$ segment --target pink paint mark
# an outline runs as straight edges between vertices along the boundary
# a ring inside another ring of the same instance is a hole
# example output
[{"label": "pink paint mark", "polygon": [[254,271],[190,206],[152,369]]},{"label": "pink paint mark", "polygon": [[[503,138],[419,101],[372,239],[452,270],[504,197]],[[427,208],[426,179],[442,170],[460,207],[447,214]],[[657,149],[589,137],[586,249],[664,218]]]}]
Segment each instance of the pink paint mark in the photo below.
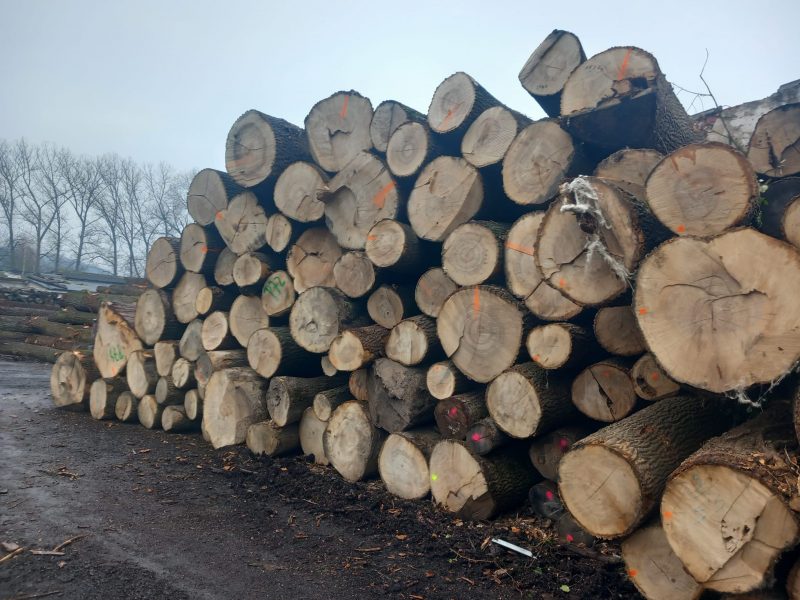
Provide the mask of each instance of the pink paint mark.
[{"label": "pink paint mark", "polygon": [[573,542],[574,541],[574,537],[570,534],[567,534],[566,536],[566,540],[569,542]]},{"label": "pink paint mark", "polygon": [[481,437],[479,433],[474,433],[472,436],[472,440],[475,442],[477,442],[481,440]]},{"label": "pink paint mark", "polygon": [[559,441],[559,446],[562,452],[566,452],[566,451],[569,447],[569,442],[566,438],[561,438]]},{"label": "pink paint mark", "polygon": [[553,492],[549,490],[547,490],[545,495],[546,495],[547,500],[553,500],[554,496]]},{"label": "pink paint mark", "polygon": [[450,417],[454,417],[457,415],[458,411],[456,407],[452,407],[449,411],[449,415]]}]

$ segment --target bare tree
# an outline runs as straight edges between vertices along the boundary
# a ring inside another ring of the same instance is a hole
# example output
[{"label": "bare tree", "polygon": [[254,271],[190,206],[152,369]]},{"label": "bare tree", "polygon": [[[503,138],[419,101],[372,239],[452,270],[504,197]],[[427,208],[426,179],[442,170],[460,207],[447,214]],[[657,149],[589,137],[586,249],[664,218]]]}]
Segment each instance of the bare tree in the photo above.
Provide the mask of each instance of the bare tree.
[{"label": "bare tree", "polygon": [[76,158],[70,152],[65,152],[61,157],[61,167],[67,186],[67,200],[73,211],[78,223],[77,238],[73,241],[72,248],[75,254],[74,270],[80,271],[83,262],[87,241],[89,240],[92,227],[101,218],[95,210],[103,195],[103,180],[100,173],[99,161],[84,157]]},{"label": "bare tree", "polygon": [[59,271],[66,237],[69,229],[68,215],[66,213],[65,207],[68,200],[68,187],[66,177],[61,165],[65,161],[64,156],[70,153],[65,149],[59,149],[45,144],[37,149],[38,165],[34,179],[39,191],[43,196],[42,202],[48,203],[48,210],[51,215],[51,225],[45,235],[49,234],[52,244],[52,253],[54,265],[54,271]]},{"label": "bare tree", "polygon": [[107,242],[107,246],[103,247],[101,242],[96,242],[94,251],[90,254],[92,258],[111,267],[114,276],[119,274],[119,233],[123,210],[120,178],[118,165],[119,157],[115,155],[107,155],[97,159],[98,170],[103,185],[102,192],[95,208],[98,218],[102,225],[96,233],[97,239]]},{"label": "bare tree", "polygon": [[156,218],[153,234],[176,237],[180,235],[190,218],[186,209],[186,196],[190,182],[194,176],[194,172],[177,172],[168,164],[162,162],[155,166],[149,164],[144,167],[144,181],[149,203]]},{"label": "bare tree", "polygon": [[13,147],[4,140],[0,140],[0,203],[8,232],[8,242],[10,266],[13,270],[15,266],[15,256],[16,248],[14,220],[18,212],[18,205],[22,191],[21,173],[18,164],[14,159]]},{"label": "bare tree", "polygon": [[43,241],[50,231],[57,213],[57,209],[46,192],[40,185],[42,167],[41,162],[41,152],[39,148],[31,146],[22,138],[13,146],[13,159],[18,163],[20,171],[23,191],[20,204],[20,217],[31,227],[34,238],[35,256],[34,271],[39,272],[42,254]]}]

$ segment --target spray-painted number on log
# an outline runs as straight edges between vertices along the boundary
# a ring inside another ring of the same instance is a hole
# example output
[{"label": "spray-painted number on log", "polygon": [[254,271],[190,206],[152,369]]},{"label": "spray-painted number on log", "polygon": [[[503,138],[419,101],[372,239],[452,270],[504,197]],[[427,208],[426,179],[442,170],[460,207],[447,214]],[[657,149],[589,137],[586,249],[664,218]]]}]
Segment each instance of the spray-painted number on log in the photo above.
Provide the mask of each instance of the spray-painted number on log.
[{"label": "spray-painted number on log", "polygon": [[263,292],[268,294],[273,297],[278,297],[282,288],[286,286],[286,281],[279,275],[274,277],[267,280],[264,285]]},{"label": "spray-painted number on log", "polygon": [[125,356],[124,352],[122,350],[119,346],[111,346],[108,350],[108,354],[109,358],[113,361],[120,361],[124,360]]}]

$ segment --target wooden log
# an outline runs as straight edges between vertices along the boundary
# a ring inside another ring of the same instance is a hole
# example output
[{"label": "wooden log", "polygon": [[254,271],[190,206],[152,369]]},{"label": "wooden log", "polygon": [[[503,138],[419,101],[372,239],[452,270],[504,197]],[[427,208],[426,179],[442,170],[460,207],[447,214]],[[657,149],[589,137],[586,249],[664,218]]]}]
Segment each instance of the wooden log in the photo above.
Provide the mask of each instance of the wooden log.
[{"label": "wooden log", "polygon": [[275,213],[270,216],[267,224],[266,238],[267,246],[274,252],[280,254],[284,253],[292,241],[296,236],[297,231],[288,218],[280,213]]},{"label": "wooden log", "polygon": [[442,247],[442,267],[447,275],[459,286],[475,285],[496,280],[502,274],[503,258],[503,248],[510,225],[489,221],[472,221],[456,227],[447,237]]},{"label": "wooden log", "polygon": [[235,284],[241,289],[262,291],[263,286],[275,267],[277,262],[274,258],[262,253],[248,252],[239,256],[234,264],[234,268],[233,272]]},{"label": "wooden log", "polygon": [[317,417],[313,408],[307,408],[303,413],[299,425],[298,431],[300,447],[304,455],[311,456],[316,464],[325,465],[330,464],[324,452],[323,439],[324,433],[327,426],[327,421],[322,421]]},{"label": "wooden log", "polygon": [[193,421],[199,421],[202,417],[203,401],[197,388],[187,391],[184,397],[184,410],[187,418]]},{"label": "wooden log", "polygon": [[434,319],[425,315],[418,315],[404,320],[392,328],[385,344],[385,352],[387,357],[406,366],[413,366],[443,357],[443,352],[436,333],[436,323]]},{"label": "wooden log", "polygon": [[529,491],[528,496],[531,507],[534,514],[542,518],[557,522],[566,512],[558,494],[557,485],[551,481],[542,481],[532,486]]},{"label": "wooden log", "polygon": [[374,288],[378,280],[378,274],[377,270],[364,251],[347,251],[334,263],[333,272],[335,286],[350,298],[360,298],[370,293]]},{"label": "wooden log", "polygon": [[632,366],[630,375],[636,395],[643,400],[654,401],[677,394],[680,390],[680,385],[669,377],[658,364],[652,354],[646,353]]},{"label": "wooden log", "polygon": [[48,321],[58,323],[73,325],[90,326],[94,324],[96,320],[96,316],[93,314],[88,314],[68,307],[59,311],[48,315]]},{"label": "wooden log", "polygon": [[263,308],[261,297],[257,296],[244,295],[240,295],[233,303],[228,315],[230,332],[231,332],[241,347],[247,348],[250,337],[257,330],[270,326],[270,320]]},{"label": "wooden log", "polygon": [[101,376],[91,357],[84,353],[76,351],[61,352],[55,361],[51,371],[50,380],[50,389],[54,404],[59,407],[76,408],[87,408],[90,397],[90,389],[93,382]]},{"label": "wooden log", "polygon": [[237,349],[235,350],[226,350],[207,352],[202,352],[196,360],[195,373],[195,378],[198,382],[198,386],[206,386],[214,372],[239,367],[247,367],[249,363],[246,350]]},{"label": "wooden log", "polygon": [[748,220],[755,208],[755,200],[759,192],[755,172],[745,157],[727,144],[716,142],[708,142],[681,147],[668,155],[655,166],[646,183],[647,204],[659,221],[677,235],[687,235],[705,237],[718,234]]},{"label": "wooden log", "polygon": [[249,188],[266,184],[275,180],[278,174],[292,162],[310,158],[307,140],[303,129],[284,120],[250,109],[235,121],[227,135],[225,158],[226,170],[239,185]]},{"label": "wooden log", "polygon": [[144,292],[137,301],[134,325],[137,334],[145,344],[151,346],[162,339],[173,339],[179,337],[185,328],[182,323],[178,322],[173,312],[169,296],[163,291],[159,289],[151,289]]},{"label": "wooden log", "polygon": [[597,354],[598,348],[591,334],[585,328],[569,323],[551,323],[530,329],[526,342],[526,347],[532,361],[542,368],[547,370],[572,369],[583,367]]},{"label": "wooden log", "polygon": [[248,252],[254,252],[266,245],[267,229],[269,219],[256,194],[251,191],[244,191],[231,199],[227,208],[219,212],[215,220],[216,228],[229,249],[238,255]]},{"label": "wooden log", "polygon": [[233,275],[233,266],[236,260],[237,256],[233,251],[226,247],[218,256],[214,268],[214,281],[221,286],[230,286],[234,284]]},{"label": "wooden log", "polygon": [[389,359],[382,358],[377,360],[368,373],[367,386],[369,410],[372,421],[375,425],[391,433],[402,431],[433,421],[436,401],[427,391],[425,383],[426,370],[404,366]]},{"label": "wooden log", "polygon": [[[69,291],[64,293],[61,300],[64,306],[79,311],[96,313],[103,302],[113,302],[123,304],[132,304],[136,302],[141,291],[134,295],[101,294],[85,291]],[[51,316],[53,309],[44,307],[40,308],[32,308],[29,302],[23,306],[24,312],[18,314],[24,314],[25,316],[42,315]],[[10,316],[16,314],[13,307],[3,311],[6,316]]]},{"label": "wooden log", "polygon": [[164,431],[176,433],[194,431],[199,429],[199,422],[189,418],[183,406],[171,405],[165,407],[162,413],[161,420],[161,424]]},{"label": "wooden log", "polygon": [[324,376],[312,378],[306,378],[282,376],[271,378],[266,396],[266,404],[270,417],[278,427],[283,427],[289,424],[298,422],[302,416],[304,410],[313,405],[315,395],[320,392],[342,384],[346,381],[344,376],[329,378]]},{"label": "wooden log", "polygon": [[568,380],[547,371],[531,362],[516,365],[502,373],[488,385],[486,392],[486,402],[489,413],[499,428],[513,438],[528,438],[548,431],[575,419],[577,412],[570,399],[570,392]]},{"label": "wooden log", "polygon": [[378,457],[378,468],[379,474],[389,493],[407,500],[417,500],[426,497],[430,492],[431,481],[428,461],[434,446],[441,440],[441,436],[433,429],[417,429],[404,432],[392,433],[385,441]]},{"label": "wooden log", "polygon": [[263,377],[268,378],[278,375],[312,376],[319,373],[319,368],[315,368],[315,356],[299,346],[292,337],[288,327],[270,327],[257,330],[250,337],[247,348],[247,360],[250,367]]},{"label": "wooden log", "polygon": [[29,359],[44,361],[50,363],[55,363],[62,351],[57,349],[49,348],[22,342],[4,342],[0,341],[0,355],[5,355],[16,356]]},{"label": "wooden log", "polygon": [[762,196],[765,202],[760,204],[759,209],[760,222],[759,227],[761,231],[773,237],[784,239],[797,247],[800,247],[800,177],[790,177],[776,181],[771,182]]},{"label": "wooden log", "polygon": [[190,216],[201,226],[207,226],[213,224],[218,213],[226,209],[231,198],[243,190],[227,173],[211,169],[203,169],[196,174],[189,187],[187,201],[187,208]]},{"label": "wooden log", "polygon": [[329,183],[329,194],[324,198],[326,225],[341,247],[350,250],[360,250],[364,248],[369,230],[378,222],[387,218],[393,219],[398,217],[403,199],[395,182],[383,161],[367,152],[361,152],[346,164]]},{"label": "wooden log", "polygon": [[555,482],[558,478],[558,469],[561,459],[575,442],[591,433],[593,429],[586,425],[576,425],[572,424],[559,428],[533,439],[529,448],[529,457],[533,466],[545,479]]},{"label": "wooden log", "polygon": [[171,375],[166,377],[160,377],[156,385],[154,396],[158,404],[166,406],[171,405],[182,405],[185,393],[176,386]]},{"label": "wooden log", "polygon": [[292,278],[286,271],[278,270],[269,276],[262,289],[262,306],[264,310],[269,317],[280,317],[289,313],[297,297]]},{"label": "wooden log", "polygon": [[367,301],[367,310],[370,318],[383,327],[390,329],[394,327],[403,320],[419,313],[419,310],[414,301],[415,290],[408,286],[392,284],[382,284],[369,297]]},{"label": "wooden log", "polygon": [[786,590],[790,600],[798,600],[800,597],[800,560],[796,560],[789,572],[786,583]]},{"label": "wooden log", "polygon": [[333,412],[323,437],[324,451],[330,463],[345,480],[352,483],[374,475],[377,471],[378,455],[387,434],[372,424],[367,406],[357,401],[350,401],[341,405]]},{"label": "wooden log", "polygon": [[331,363],[329,358],[327,354],[321,356],[320,361],[320,366],[322,371],[324,375],[331,377],[338,373],[338,369]]},{"label": "wooden log", "polygon": [[484,185],[478,170],[462,158],[447,156],[440,156],[428,163],[417,178],[407,204],[409,222],[414,231],[420,238],[431,241],[441,242],[458,226],[475,217],[483,206],[484,198]]},{"label": "wooden log", "polygon": [[451,360],[436,362],[428,368],[426,375],[426,386],[430,394],[437,399],[442,400],[472,390],[478,385],[462,374]]},{"label": "wooden log", "polygon": [[246,445],[254,455],[259,456],[264,455],[273,457],[297,452],[300,448],[299,424],[295,423],[284,427],[277,426],[272,420],[254,423],[248,427],[246,437]]},{"label": "wooden log", "polygon": [[184,228],[181,236],[180,247],[180,263],[186,271],[201,273],[207,277],[212,277],[216,260],[220,252],[225,248],[225,244],[216,229],[212,227],[204,227],[196,223],[189,223]]},{"label": "wooden log", "polygon": [[[179,354],[179,341],[159,341],[154,346],[153,351],[156,367],[156,371],[159,376],[166,376],[171,374],[172,366]],[[202,322],[194,328],[202,328]]]},{"label": "wooden log", "polygon": [[460,289],[449,296],[442,307],[437,320],[437,333],[446,354],[467,377],[480,383],[487,383],[515,363],[522,346],[522,335],[529,317],[505,289],[493,286],[474,286]]},{"label": "wooden log", "polygon": [[395,100],[387,100],[382,102],[375,108],[370,125],[370,136],[374,149],[381,153],[387,153],[387,149],[390,139],[397,129],[404,124],[412,122],[424,122],[426,118],[423,114]]},{"label": "wooden log", "polygon": [[178,322],[183,324],[187,324],[198,318],[199,314],[196,308],[196,300],[199,292],[207,286],[205,278],[202,274],[190,272],[185,272],[175,287],[172,296],[172,309]]},{"label": "wooden log", "polygon": [[327,193],[329,178],[320,168],[311,163],[301,161],[289,165],[279,176],[276,183],[274,193],[274,201],[278,210],[291,219],[303,223],[310,223],[322,219],[325,206],[321,199]]},{"label": "wooden log", "polygon": [[366,403],[368,400],[368,390],[367,386],[368,374],[369,374],[368,369],[359,369],[350,373],[348,381],[348,388],[354,399],[360,402]]},{"label": "wooden log", "polygon": [[175,361],[172,369],[171,376],[174,386],[180,390],[188,390],[196,385],[196,381],[194,373],[195,369],[194,363],[191,362],[184,358],[180,358]]},{"label": "wooden log", "polygon": [[612,354],[623,356],[638,356],[648,349],[637,323],[633,308],[626,305],[624,306],[604,307],[598,310],[595,316],[593,326],[595,338],[602,348]]},{"label": "wooden log", "polygon": [[[386,162],[391,173],[402,180],[416,176],[424,166],[445,153],[455,153],[455,148],[452,142],[443,146],[441,142],[424,122],[410,122],[402,125],[396,130],[389,140],[386,153]],[[451,151],[445,152],[445,148]]]},{"label": "wooden log", "polygon": [[157,288],[166,288],[175,285],[185,270],[179,261],[180,251],[180,239],[171,237],[160,237],[154,241],[147,253],[145,269],[148,281]]},{"label": "wooden log", "polygon": [[712,239],[674,238],[649,255],[640,268],[634,305],[636,316],[648,347],[667,374],[676,381],[718,393],[745,389],[754,384],[771,382],[785,374],[800,357],[800,313],[795,301],[800,290],[800,256],[794,247],[750,229],[741,229],[725,233]]},{"label": "wooden log", "polygon": [[597,54],[577,67],[569,77],[562,91],[561,112],[571,134],[579,139],[601,148],[607,153],[626,147],[635,148],[652,148],[667,153],[695,141],[699,136],[693,132],[691,120],[661,71],[654,57],[641,49],[632,47],[616,47]]},{"label": "wooden log", "polygon": [[499,167],[519,131],[531,124],[531,119],[502,105],[498,105],[487,109],[481,113],[475,121],[470,125],[461,141],[461,155],[471,164],[479,169],[496,166],[499,173]]},{"label": "wooden log", "polygon": [[51,336],[37,335],[22,336],[18,333],[13,332],[9,333],[0,331],[0,339],[5,339],[11,341],[22,339],[23,342],[27,344],[36,345],[56,350],[78,350],[90,347],[88,343],[79,341],[72,339],[65,339]]},{"label": "wooden log", "polygon": [[336,337],[331,344],[328,353],[328,357],[335,368],[340,371],[354,371],[365,367],[384,355],[384,350],[390,331],[380,325],[375,324],[346,330]]},{"label": "wooden log", "polygon": [[428,112],[428,123],[431,129],[445,138],[457,143],[464,135],[472,123],[487,109],[501,104],[495,98],[471,77],[463,72],[457,72],[444,80],[435,90]]},{"label": "wooden log", "polygon": [[435,446],[430,457],[431,489],[434,501],[444,509],[466,519],[485,520],[504,510],[511,508],[523,502],[536,477],[530,465],[514,451],[502,449],[488,456],[479,457],[470,453],[463,442],[455,440],[443,440]]},{"label": "wooden log", "polygon": [[161,427],[161,419],[165,406],[161,405],[157,403],[154,395],[148,394],[139,400],[137,406],[137,419],[145,428],[150,429]]},{"label": "wooden log", "polygon": [[335,280],[333,274],[333,267],[341,255],[342,251],[335,238],[326,228],[311,228],[304,232],[290,249],[286,259],[287,270],[292,278],[295,291],[300,294],[312,287],[320,286],[331,287],[335,285]]},{"label": "wooden log", "polygon": [[622,555],[628,576],[642,595],[648,600],[695,600],[703,594],[703,586],[687,573],[683,565],[670,546],[661,524],[657,521],[653,521],[635,532],[621,543]]},{"label": "wooden log", "polygon": [[300,294],[292,308],[289,320],[291,333],[297,343],[307,351],[319,354],[328,352],[332,342],[344,329],[358,326],[365,323],[366,319],[361,306],[350,301],[338,289],[325,287],[314,287]]},{"label": "wooden log", "polygon": [[468,449],[474,454],[482,456],[488,454],[494,450],[508,443],[510,439],[506,434],[502,432],[491,417],[487,417],[477,422],[466,431],[465,441]]},{"label": "wooden log", "polygon": [[[196,361],[200,355],[204,351],[202,333],[203,325],[203,320],[197,319],[189,323],[179,343],[178,348],[180,356],[191,361]],[[171,374],[172,365],[170,365],[168,374]]]},{"label": "wooden log", "polygon": [[434,408],[434,416],[439,430],[443,438],[464,439],[468,431],[475,423],[488,416],[488,411],[485,398],[485,390],[481,388],[440,400]]},{"label": "wooden log", "polygon": [[126,380],[128,388],[135,398],[139,399],[148,394],[154,393],[159,377],[156,358],[156,351],[152,350],[139,350],[130,355],[126,369]]},{"label": "wooden log", "polygon": [[[790,508],[790,502],[796,501],[797,476],[795,471],[798,449],[789,403],[779,401],[753,419],[708,442],[684,461],[669,477],[661,504],[662,522],[669,543],[690,574],[707,589],[729,593],[742,593],[761,588],[771,580],[773,567],[783,550],[794,547],[800,537],[800,527],[797,514]],[[657,409],[674,400],[666,399],[653,405],[649,410]]]},{"label": "wooden log", "polygon": [[267,418],[266,393],[268,382],[248,367],[239,367],[215,371],[211,377],[206,388],[203,409],[203,428],[214,449],[232,445],[245,442],[248,426]]},{"label": "wooden log", "polygon": [[229,313],[221,311],[216,311],[212,313],[203,321],[201,333],[202,344],[204,351],[223,350],[228,350],[238,348],[239,344],[232,334],[229,325]]},{"label": "wooden log", "polygon": [[448,296],[458,289],[458,285],[453,282],[441,267],[434,267],[422,274],[417,283],[415,289],[415,302],[422,313],[432,317],[438,317],[440,310]]},{"label": "wooden log", "polygon": [[576,68],[587,59],[578,37],[570,32],[556,29],[548,35],[529,57],[519,74],[519,80],[523,87],[539,104],[548,116],[555,117],[560,115],[561,94],[569,76]]},{"label": "wooden log", "polygon": [[335,409],[342,404],[353,399],[353,395],[348,386],[341,386],[318,392],[314,397],[312,407],[318,419],[323,422],[327,422]]},{"label": "wooden log", "polygon": [[658,502],[669,474],[706,440],[724,430],[728,422],[721,402],[685,396],[665,399],[649,406],[625,419],[606,427],[576,442],[561,460],[558,470],[560,495],[566,507],[581,526],[594,536],[604,538],[621,537],[633,531],[641,524]]},{"label": "wooden log", "polygon": [[232,290],[214,286],[203,287],[198,293],[195,303],[195,308],[199,317],[203,317],[215,311],[228,311],[238,294]]},{"label": "wooden log", "polygon": [[753,132],[749,143],[747,157],[750,162],[758,173],[771,177],[784,177],[800,173],[800,153],[798,149],[798,142],[800,138],[800,103],[792,103],[775,108],[760,117]]},{"label": "wooden log", "polygon": [[593,364],[582,371],[572,382],[571,396],[572,402],[579,411],[590,418],[598,421],[611,423],[621,420],[630,414],[635,408],[637,400],[630,373],[631,362],[617,359],[607,359]]},{"label": "wooden log", "polygon": [[328,172],[338,172],[360,152],[369,150],[372,146],[370,127],[373,115],[372,105],[368,98],[361,96],[358,92],[352,91],[346,92],[338,92],[315,104],[305,119],[305,127],[311,153],[315,162]]},{"label": "wooden log", "polygon": [[612,180],[614,184],[636,197],[644,198],[647,179],[655,167],[664,157],[661,153],[655,150],[643,148],[639,149],[625,148],[612,154],[599,163],[594,172],[595,177]]},{"label": "wooden log", "polygon": [[78,327],[49,321],[49,316],[36,315],[26,321],[33,331],[42,334],[52,337],[56,337],[79,344],[87,345],[93,341],[92,329],[84,327]]},{"label": "wooden log", "polygon": [[135,306],[104,302],[101,306],[98,315],[95,340],[94,339],[93,357],[101,376],[105,378],[112,378],[123,373],[129,356],[133,352],[144,348],[134,329]]},{"label": "wooden log", "polygon": [[115,408],[115,415],[118,420],[125,423],[133,423],[138,422],[138,404],[139,400],[129,391],[123,392],[118,396]]},{"label": "wooden log", "polygon": [[385,219],[375,224],[368,233],[365,248],[367,258],[377,267],[389,270],[393,273],[418,276],[435,258],[431,254],[432,247],[418,238],[410,226],[397,220]]}]

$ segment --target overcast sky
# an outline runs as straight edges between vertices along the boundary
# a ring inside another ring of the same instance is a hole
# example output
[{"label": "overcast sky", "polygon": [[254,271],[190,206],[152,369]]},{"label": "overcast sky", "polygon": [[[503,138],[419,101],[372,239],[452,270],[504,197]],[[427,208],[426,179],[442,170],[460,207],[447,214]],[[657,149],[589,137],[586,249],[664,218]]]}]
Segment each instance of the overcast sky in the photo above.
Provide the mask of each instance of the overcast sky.
[{"label": "overcast sky", "polygon": [[[567,29],[578,35],[588,56],[613,46],[634,45],[654,53],[669,80],[690,89],[703,91],[698,75],[709,49],[706,78],[720,104],[733,105],[772,94],[782,84],[800,77],[797,26],[800,21],[800,1],[592,1],[398,1],[298,0],[283,2],[233,0],[213,2],[206,0],[0,0],[0,138],[52,142],[86,154],[114,152],[142,161],[167,161],[180,168],[224,167],[225,138],[232,122],[244,111],[252,107],[301,125],[313,103],[339,90],[356,89],[377,104],[384,99],[397,99],[425,113],[436,84],[455,71],[465,70],[502,102],[536,119],[544,115],[516,78],[529,55],[553,28]],[[680,94],[687,105],[692,96]]]}]

